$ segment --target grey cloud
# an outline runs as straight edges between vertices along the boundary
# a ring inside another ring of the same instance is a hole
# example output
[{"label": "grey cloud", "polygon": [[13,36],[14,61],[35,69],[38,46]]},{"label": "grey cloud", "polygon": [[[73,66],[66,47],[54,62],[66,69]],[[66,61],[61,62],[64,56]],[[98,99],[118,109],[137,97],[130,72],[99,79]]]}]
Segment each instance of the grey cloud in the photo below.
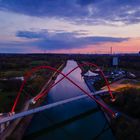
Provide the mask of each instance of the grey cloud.
[{"label": "grey cloud", "polygon": [[[26,14],[31,16],[44,17],[51,17],[62,18],[73,21],[77,22],[89,24],[103,24],[116,21],[120,21],[126,24],[140,23],[140,10],[139,6],[140,4],[140,0],[1,0],[0,3],[0,10],[4,10],[13,11],[19,13]],[[131,11],[135,11],[133,12],[131,14]]]}]

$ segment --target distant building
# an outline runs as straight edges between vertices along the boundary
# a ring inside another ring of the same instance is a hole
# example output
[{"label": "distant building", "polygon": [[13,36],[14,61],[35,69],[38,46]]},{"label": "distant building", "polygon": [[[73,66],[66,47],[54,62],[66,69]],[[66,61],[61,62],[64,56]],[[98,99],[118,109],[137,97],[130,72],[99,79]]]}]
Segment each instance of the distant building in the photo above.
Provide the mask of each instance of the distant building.
[{"label": "distant building", "polygon": [[112,66],[118,66],[118,56],[117,58],[116,56],[112,58]]}]

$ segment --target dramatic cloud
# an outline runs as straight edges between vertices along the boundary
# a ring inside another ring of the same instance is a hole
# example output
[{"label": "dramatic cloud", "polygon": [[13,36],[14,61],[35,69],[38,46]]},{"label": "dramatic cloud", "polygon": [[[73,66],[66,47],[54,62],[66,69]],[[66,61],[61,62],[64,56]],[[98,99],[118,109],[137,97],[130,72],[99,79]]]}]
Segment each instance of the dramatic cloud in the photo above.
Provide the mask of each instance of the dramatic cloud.
[{"label": "dramatic cloud", "polygon": [[46,36],[45,34],[41,33],[34,32],[26,31],[20,31],[18,32],[17,32],[16,36],[18,37],[22,37],[31,39],[38,38],[42,38]]},{"label": "dramatic cloud", "polygon": [[83,53],[92,51],[96,53],[96,50],[101,51],[105,51],[108,53],[110,46],[114,46],[114,50],[119,51],[128,52],[139,52],[140,41],[138,41],[140,37],[140,31],[139,33],[140,23],[140,0],[0,0],[0,52],[41,52],[44,50],[48,50],[48,52],[65,52],[69,53],[70,51],[75,52],[81,52]]},{"label": "dramatic cloud", "polygon": [[139,23],[140,21],[140,9],[139,4],[140,6],[140,0],[1,0],[0,3],[0,10],[6,10],[24,14],[32,16],[43,17],[49,17],[64,18],[73,21],[82,23],[95,24],[109,24],[117,22],[121,22],[127,24]]},{"label": "dramatic cloud", "polygon": [[121,42],[126,41],[129,39],[127,38],[116,38],[112,37],[94,36],[84,37],[80,37],[80,34],[78,33],[72,32],[74,33],[66,32],[57,32],[59,33],[52,32],[48,32],[47,30],[43,30],[39,32],[21,31],[17,32],[17,37],[29,39],[37,39],[34,41],[29,43],[31,44],[28,45],[32,46],[36,46],[42,49],[46,48],[48,50],[54,50],[67,49],[78,48],[82,48],[89,45],[93,45],[101,43],[110,42]]}]

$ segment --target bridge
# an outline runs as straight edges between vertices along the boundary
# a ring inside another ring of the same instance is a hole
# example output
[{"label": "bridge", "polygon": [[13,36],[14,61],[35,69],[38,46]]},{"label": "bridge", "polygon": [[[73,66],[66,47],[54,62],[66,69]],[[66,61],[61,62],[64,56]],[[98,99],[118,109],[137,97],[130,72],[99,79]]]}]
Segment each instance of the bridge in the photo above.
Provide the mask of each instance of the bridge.
[{"label": "bridge", "polygon": [[[33,114],[43,111],[47,109],[50,109],[55,107],[61,105],[75,101],[81,99],[89,97],[86,95],[80,95],[82,96],[78,96],[64,100],[49,104],[39,107],[25,111],[21,112],[22,113],[13,114],[12,116],[8,116],[0,120],[0,124],[2,124],[13,120],[27,116]],[[100,90],[102,91],[97,91],[97,92],[90,94],[93,95],[98,95],[104,93],[105,95],[105,93],[107,94],[108,92],[104,90]],[[104,102],[103,104],[105,105]],[[106,106],[107,108],[107,105]]]},{"label": "bridge", "polygon": [[[87,62],[87,63],[80,64],[76,67],[71,70],[66,74],[63,73],[59,70],[55,68],[48,66],[39,66],[32,69],[28,72],[25,74],[23,83],[22,83],[16,98],[11,110],[10,114],[12,114],[12,115],[4,117],[5,118],[0,119],[0,125],[2,125],[8,122],[8,123],[19,118],[22,118],[29,115],[43,111],[47,109],[53,108],[60,105],[68,103],[74,101],[84,98],[88,97],[90,98],[106,111],[106,113],[113,117],[116,117],[116,112],[113,110],[108,107],[110,106],[108,106],[98,98],[95,97],[98,95],[99,95],[107,93],[109,94],[112,100],[114,100],[115,99],[110,89],[108,80],[106,79],[102,70],[95,64]],[[49,91],[56,85],[64,79],[66,78],[68,80],[86,95],[83,95],[75,97],[60,101],[50,104],[45,105],[43,106],[28,110],[23,111],[19,113],[15,113],[15,110],[17,105],[19,101],[20,96],[27,81],[32,75],[32,74],[36,72],[41,69],[49,69],[53,71],[62,75],[63,77],[61,78],[56,82],[52,84],[46,89],[43,87],[40,93],[28,102],[28,103],[30,102],[35,103],[41,98],[48,94]],[[81,87],[70,78],[67,76],[70,74],[78,68],[81,67],[86,66],[84,65],[89,66],[93,66],[99,69],[100,71],[101,76],[104,78],[107,88],[108,86],[108,91],[104,91],[104,90],[92,93],[92,94],[87,92],[86,90]]]}]

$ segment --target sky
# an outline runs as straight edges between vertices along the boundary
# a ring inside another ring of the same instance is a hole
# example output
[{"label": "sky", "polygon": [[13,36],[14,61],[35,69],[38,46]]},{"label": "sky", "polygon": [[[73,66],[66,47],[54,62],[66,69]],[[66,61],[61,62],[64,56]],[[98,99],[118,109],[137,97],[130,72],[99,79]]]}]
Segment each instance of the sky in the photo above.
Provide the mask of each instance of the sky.
[{"label": "sky", "polygon": [[110,53],[111,48],[112,46],[113,53],[138,53],[140,50],[140,0],[0,0],[0,53],[97,53]]}]

